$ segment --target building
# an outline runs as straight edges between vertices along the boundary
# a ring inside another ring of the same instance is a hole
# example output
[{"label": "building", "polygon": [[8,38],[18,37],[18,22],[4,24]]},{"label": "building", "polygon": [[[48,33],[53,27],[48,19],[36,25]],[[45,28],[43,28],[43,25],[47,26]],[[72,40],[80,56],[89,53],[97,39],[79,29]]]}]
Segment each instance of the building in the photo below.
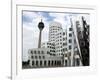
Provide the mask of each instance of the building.
[{"label": "building", "polygon": [[89,66],[89,26],[83,16],[82,18],[82,27],[81,28],[83,29],[79,29],[79,22],[77,20],[76,24],[77,30],[77,35],[78,39],[81,52],[82,62],[83,66]]},{"label": "building", "polygon": [[76,39],[77,37],[75,35],[74,26],[75,26],[77,25],[73,25],[73,23],[71,19],[70,18],[71,24],[70,26],[67,26],[67,32],[66,30],[67,34],[67,54],[66,52],[64,56],[65,60],[64,58],[65,62],[64,60],[65,65],[70,66],[80,66],[81,64],[80,56],[79,56],[78,43],[77,45]]},{"label": "building", "polygon": [[[44,27],[44,25],[42,21],[40,22],[39,22],[38,26],[40,31],[39,36],[38,48],[30,49],[28,53],[29,55],[29,66],[32,68],[47,67],[53,67],[62,66],[63,65],[62,58],[63,57],[57,56],[55,54],[55,43],[54,45],[56,32],[59,28],[60,31],[61,27],[60,29],[61,25],[62,24],[52,23],[52,25],[50,27],[50,31],[49,42],[43,43],[41,45],[41,37],[42,35],[41,34]],[[55,29],[52,29],[52,27],[55,27]],[[56,28],[57,26],[57,30]]]},{"label": "building", "polygon": [[[64,66],[80,66],[82,65],[81,61],[80,54],[78,46],[77,37],[79,41],[78,35],[80,33],[77,33],[78,36],[75,35],[74,27],[72,26],[78,27],[76,28],[78,31],[83,30],[78,26],[80,25],[78,21],[77,20],[76,25],[73,25],[72,20],[71,21],[71,25],[66,27],[65,31],[63,28],[62,30],[62,25],[58,22],[51,22],[49,26],[49,38],[47,42],[42,42],[44,43],[40,44],[41,42],[41,32],[40,32],[39,39],[39,44],[38,48],[30,49],[28,53],[29,55],[29,63],[30,67],[34,68],[43,67],[55,67],[59,66],[57,67]],[[40,27],[41,27],[41,26],[39,27],[40,31],[41,31],[42,31]],[[44,25],[42,25],[42,29],[43,29]],[[90,38],[86,39],[89,40],[89,39]],[[88,29],[87,30],[88,32]]]},{"label": "building", "polygon": [[55,55],[58,56],[63,57],[62,61],[63,59],[63,66],[80,66],[81,63],[80,62],[79,52],[77,46],[76,40],[73,29],[73,25],[71,22],[71,26],[67,26],[65,30],[63,29],[62,28],[60,23],[56,22],[52,22],[51,24],[50,22],[49,31],[49,41],[47,42],[42,43],[42,48],[49,48],[51,50],[50,53]]},{"label": "building", "polygon": [[58,22],[51,22],[49,25],[49,40],[51,43],[55,43],[55,37],[58,31],[62,30],[62,25]]},{"label": "building", "polygon": [[28,53],[29,53],[29,57],[30,65],[29,63],[30,67],[34,68],[45,67],[58,67],[59,65],[59,67],[63,65],[62,61],[62,57],[50,54],[49,50],[51,49],[45,48],[33,48],[35,49],[30,49]]},{"label": "building", "polygon": [[48,41],[49,42],[45,42],[41,44],[41,48],[48,48],[50,53],[50,54],[55,55],[55,44]]}]

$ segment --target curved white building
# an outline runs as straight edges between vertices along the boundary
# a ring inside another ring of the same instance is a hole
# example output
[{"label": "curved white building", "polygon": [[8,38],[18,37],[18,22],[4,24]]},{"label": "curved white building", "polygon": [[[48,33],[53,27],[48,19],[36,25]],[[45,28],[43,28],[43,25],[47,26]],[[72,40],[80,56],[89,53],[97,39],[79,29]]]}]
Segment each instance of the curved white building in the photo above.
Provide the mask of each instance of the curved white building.
[{"label": "curved white building", "polygon": [[58,22],[54,22],[56,21],[52,22],[49,24],[49,40],[51,43],[55,43],[55,37],[58,31],[62,30],[62,25]]}]

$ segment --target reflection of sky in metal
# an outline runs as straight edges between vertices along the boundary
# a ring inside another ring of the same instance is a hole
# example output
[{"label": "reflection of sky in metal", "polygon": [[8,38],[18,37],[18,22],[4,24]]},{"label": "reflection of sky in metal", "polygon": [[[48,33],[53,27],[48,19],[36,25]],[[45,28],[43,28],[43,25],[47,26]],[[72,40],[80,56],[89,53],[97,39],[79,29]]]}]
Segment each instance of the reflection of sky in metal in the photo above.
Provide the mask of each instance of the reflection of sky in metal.
[{"label": "reflection of sky in metal", "polygon": [[67,26],[70,26],[70,18],[73,18],[75,20],[81,20],[81,16],[84,16],[88,23],[90,23],[89,16],[88,14],[80,14],[66,13],[62,13],[46,12],[41,12],[23,11],[22,17],[23,27],[23,60],[27,60],[28,56],[27,55],[28,49],[33,48],[37,48],[38,42],[38,40],[39,30],[37,26],[41,19],[42,18],[45,25],[45,26],[42,32],[42,42],[48,41],[49,24],[50,22],[55,21],[56,21],[62,24],[62,28],[65,29],[66,29]]}]

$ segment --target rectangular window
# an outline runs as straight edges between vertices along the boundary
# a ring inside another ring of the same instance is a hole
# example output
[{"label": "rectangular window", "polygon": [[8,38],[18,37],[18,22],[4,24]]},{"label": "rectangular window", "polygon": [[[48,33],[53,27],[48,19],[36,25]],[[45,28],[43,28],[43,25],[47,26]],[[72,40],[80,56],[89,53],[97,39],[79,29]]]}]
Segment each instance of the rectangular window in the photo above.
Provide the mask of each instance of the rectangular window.
[{"label": "rectangular window", "polygon": [[42,54],[44,54],[44,51],[42,51]]},{"label": "rectangular window", "polygon": [[40,51],[38,51],[38,54],[40,54]]},{"label": "rectangular window", "polygon": [[65,39],[66,38],[63,38],[63,42]]},{"label": "rectangular window", "polygon": [[37,56],[35,56],[35,59],[37,59]]},{"label": "rectangular window", "polygon": [[41,56],[39,56],[39,59],[41,59]]},{"label": "rectangular window", "polygon": [[63,32],[63,35],[65,35],[65,32]]},{"label": "rectangular window", "polygon": [[34,65],[34,61],[32,61],[32,65]]},{"label": "rectangular window", "polygon": [[33,59],[33,56],[31,56],[31,59]]},{"label": "rectangular window", "polygon": [[69,31],[72,31],[72,28],[69,28]]},{"label": "rectangular window", "polygon": [[69,39],[69,43],[72,43],[72,41],[73,40]]},{"label": "rectangular window", "polygon": [[69,37],[72,37],[72,35],[73,34],[69,33]]},{"label": "rectangular window", "polygon": [[34,51],[34,54],[36,54],[36,51]]},{"label": "rectangular window", "polygon": [[33,53],[32,49],[31,51],[30,51],[32,55]]},{"label": "rectangular window", "polygon": [[69,45],[69,49],[73,48],[71,46],[71,45]]}]

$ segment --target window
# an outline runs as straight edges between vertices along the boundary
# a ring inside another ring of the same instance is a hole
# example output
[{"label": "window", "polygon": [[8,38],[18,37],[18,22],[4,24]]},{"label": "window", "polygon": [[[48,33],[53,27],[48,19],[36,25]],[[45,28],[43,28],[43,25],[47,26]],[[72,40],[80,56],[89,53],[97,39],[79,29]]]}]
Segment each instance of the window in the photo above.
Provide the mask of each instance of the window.
[{"label": "window", "polygon": [[52,67],[53,65],[53,60],[52,62]]},{"label": "window", "polygon": [[42,66],[42,61],[40,61],[40,66]]},{"label": "window", "polygon": [[63,43],[63,46],[67,46],[67,43]]},{"label": "window", "polygon": [[69,43],[72,43],[72,41],[73,40],[69,39]]},{"label": "window", "polygon": [[36,51],[34,51],[34,54],[36,54]]},{"label": "window", "polygon": [[35,57],[31,56],[31,60],[32,59]]},{"label": "window", "polygon": [[40,54],[40,51],[37,52]]},{"label": "window", "polygon": [[57,62],[58,61],[55,61],[55,67]]},{"label": "window", "polygon": [[63,38],[63,42],[65,39],[66,38]]},{"label": "window", "polygon": [[47,55],[48,54],[51,52],[47,51]]},{"label": "window", "polygon": [[69,31],[72,31],[72,28],[69,28]]},{"label": "window", "polygon": [[36,65],[38,66],[38,61],[36,61]]},{"label": "window", "polygon": [[79,66],[80,62],[79,64],[79,59],[76,59],[77,66]]},{"label": "window", "polygon": [[39,56],[39,59],[41,59],[41,56]]},{"label": "window", "polygon": [[44,65],[46,66],[46,61],[44,61]]},{"label": "window", "polygon": [[67,51],[67,48],[64,49]]},{"label": "window", "polygon": [[33,53],[32,49],[31,51],[30,51],[32,55]]},{"label": "window", "polygon": [[69,37],[72,37],[72,35],[73,34],[69,33]]},{"label": "window", "polygon": [[45,56],[43,56],[43,59],[45,59]]},{"label": "window", "polygon": [[65,60],[65,66],[67,66],[67,60]]},{"label": "window", "polygon": [[43,50],[42,53],[43,54],[44,54]]},{"label": "window", "polygon": [[32,61],[32,65],[34,65],[34,61]]},{"label": "window", "polygon": [[65,32],[63,32],[63,35],[65,35]]},{"label": "window", "polygon": [[37,56],[35,56],[35,59],[37,59]]},{"label": "window", "polygon": [[69,45],[69,49],[73,48],[71,46],[71,45]]},{"label": "window", "polygon": [[50,59],[48,62],[48,66],[50,66]]}]

